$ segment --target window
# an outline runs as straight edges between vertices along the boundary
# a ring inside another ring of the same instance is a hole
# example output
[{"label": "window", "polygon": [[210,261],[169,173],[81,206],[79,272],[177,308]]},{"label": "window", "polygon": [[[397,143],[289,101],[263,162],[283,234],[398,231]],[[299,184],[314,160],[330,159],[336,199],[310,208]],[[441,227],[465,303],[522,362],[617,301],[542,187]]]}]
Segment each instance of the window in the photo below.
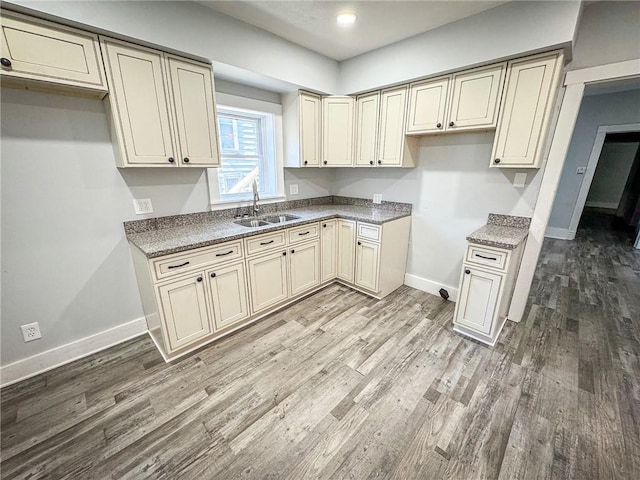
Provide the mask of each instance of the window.
[{"label": "window", "polygon": [[[281,188],[283,172],[281,158],[278,158],[276,145],[280,143],[276,137],[282,133],[278,126],[280,105],[270,104],[264,106],[265,102],[219,94],[217,113],[221,159],[219,168],[208,170],[211,204],[228,203],[237,203],[252,199],[252,184],[256,179],[261,199],[278,198],[282,195]],[[263,107],[259,109],[240,108],[236,106],[223,105],[220,97],[228,102],[245,106]]]}]

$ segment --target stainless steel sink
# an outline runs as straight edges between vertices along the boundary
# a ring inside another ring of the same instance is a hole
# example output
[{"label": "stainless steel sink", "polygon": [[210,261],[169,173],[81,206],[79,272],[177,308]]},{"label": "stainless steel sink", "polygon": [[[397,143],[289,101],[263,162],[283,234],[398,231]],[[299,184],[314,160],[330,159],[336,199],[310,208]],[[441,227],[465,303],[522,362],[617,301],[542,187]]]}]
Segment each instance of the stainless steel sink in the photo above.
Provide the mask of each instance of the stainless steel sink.
[{"label": "stainless steel sink", "polygon": [[250,219],[244,219],[233,222],[235,223],[242,226],[251,228],[252,227],[257,227],[262,226],[270,224],[266,221],[249,218]]},{"label": "stainless steel sink", "polygon": [[287,222],[293,220],[299,219],[300,217],[292,215],[284,214],[282,215],[275,215],[264,217],[262,218],[267,222],[272,223],[277,224],[275,223],[280,223]]}]

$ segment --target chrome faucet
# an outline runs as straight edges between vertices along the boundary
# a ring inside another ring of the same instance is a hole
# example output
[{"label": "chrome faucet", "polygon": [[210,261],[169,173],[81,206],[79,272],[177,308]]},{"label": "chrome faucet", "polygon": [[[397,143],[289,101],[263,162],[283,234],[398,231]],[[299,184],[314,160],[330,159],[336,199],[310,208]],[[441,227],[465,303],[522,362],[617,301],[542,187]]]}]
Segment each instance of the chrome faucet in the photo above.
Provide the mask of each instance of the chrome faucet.
[{"label": "chrome faucet", "polygon": [[254,178],[252,186],[253,192],[253,216],[257,219],[259,211],[258,204],[259,200],[260,200],[258,192],[258,187],[256,178],[255,180]]}]

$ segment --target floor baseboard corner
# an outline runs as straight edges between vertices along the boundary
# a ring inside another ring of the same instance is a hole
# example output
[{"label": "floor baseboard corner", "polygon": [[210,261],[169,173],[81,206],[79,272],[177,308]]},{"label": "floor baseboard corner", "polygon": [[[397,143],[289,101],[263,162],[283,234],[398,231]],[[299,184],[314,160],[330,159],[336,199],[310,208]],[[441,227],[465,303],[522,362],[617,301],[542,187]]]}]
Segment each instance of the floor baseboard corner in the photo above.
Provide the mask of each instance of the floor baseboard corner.
[{"label": "floor baseboard corner", "polygon": [[439,290],[443,288],[448,291],[450,298],[448,299],[454,302],[457,300],[458,292],[458,288],[442,284],[429,279],[412,274],[406,273],[404,283],[408,286],[431,294],[439,296]]}]

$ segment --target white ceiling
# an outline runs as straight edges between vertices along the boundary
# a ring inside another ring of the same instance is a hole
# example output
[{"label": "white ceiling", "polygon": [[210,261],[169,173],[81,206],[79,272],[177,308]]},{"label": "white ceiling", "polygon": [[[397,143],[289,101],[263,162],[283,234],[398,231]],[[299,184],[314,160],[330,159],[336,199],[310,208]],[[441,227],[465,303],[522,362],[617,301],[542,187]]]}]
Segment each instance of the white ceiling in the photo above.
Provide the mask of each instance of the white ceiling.
[{"label": "white ceiling", "polygon": [[[475,14],[502,4],[507,1],[465,0],[434,1],[430,0],[396,1],[339,1],[331,0],[319,1],[305,0],[275,1],[235,0],[231,1],[201,0],[201,4],[260,28],[336,60],[341,61]],[[345,10],[355,11],[358,17],[356,24],[349,28],[338,27],[335,20],[337,13]]]}]

